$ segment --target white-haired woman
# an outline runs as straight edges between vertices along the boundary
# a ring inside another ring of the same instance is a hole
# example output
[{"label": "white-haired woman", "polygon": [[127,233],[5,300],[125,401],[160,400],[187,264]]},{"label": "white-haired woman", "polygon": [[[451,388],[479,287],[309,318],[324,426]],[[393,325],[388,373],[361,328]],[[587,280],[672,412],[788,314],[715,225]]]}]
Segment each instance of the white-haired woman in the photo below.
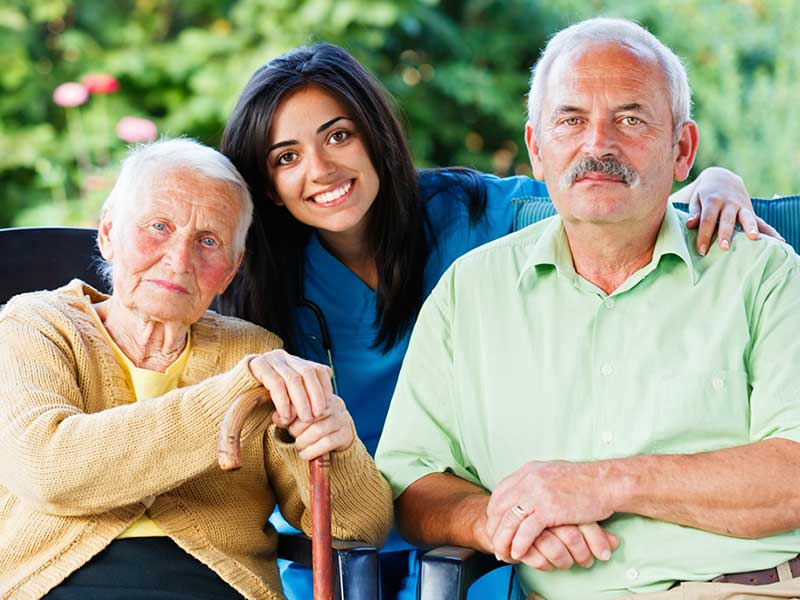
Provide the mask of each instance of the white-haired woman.
[{"label": "white-haired woman", "polygon": [[[266,521],[277,502],[283,513],[306,531],[310,526],[307,460],[331,451],[332,529],[335,536],[381,543],[391,525],[391,493],[358,438],[344,404],[331,390],[329,368],[285,354],[276,335],[254,325],[207,311],[209,304],[232,280],[242,258],[252,207],[247,186],[226,157],[189,139],[165,140],[135,150],[127,159],[102,214],[97,243],[109,266],[113,293],[106,297],[77,279],[61,289],[18,295],[0,314],[0,550],[0,596],[64,598],[283,598],[275,560],[277,537]],[[260,386],[267,388],[271,401],[247,421],[243,433],[242,470],[224,474],[216,464],[216,440],[223,416],[237,395]]]}]

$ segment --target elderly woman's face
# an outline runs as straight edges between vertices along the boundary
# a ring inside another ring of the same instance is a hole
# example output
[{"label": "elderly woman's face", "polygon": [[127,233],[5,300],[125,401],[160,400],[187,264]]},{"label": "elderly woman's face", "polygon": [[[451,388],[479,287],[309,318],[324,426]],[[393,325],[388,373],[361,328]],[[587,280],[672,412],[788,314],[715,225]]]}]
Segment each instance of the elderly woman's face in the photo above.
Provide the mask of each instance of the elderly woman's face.
[{"label": "elderly woman's face", "polygon": [[240,212],[240,200],[230,185],[212,180],[191,171],[184,170],[167,174],[139,198],[131,199],[129,206],[119,206],[113,215],[103,215],[99,233],[99,245],[104,257],[113,263],[114,299],[144,317],[160,321],[190,324],[196,321],[208,307],[215,295],[224,291],[235,275],[242,255],[236,255],[234,240]]}]

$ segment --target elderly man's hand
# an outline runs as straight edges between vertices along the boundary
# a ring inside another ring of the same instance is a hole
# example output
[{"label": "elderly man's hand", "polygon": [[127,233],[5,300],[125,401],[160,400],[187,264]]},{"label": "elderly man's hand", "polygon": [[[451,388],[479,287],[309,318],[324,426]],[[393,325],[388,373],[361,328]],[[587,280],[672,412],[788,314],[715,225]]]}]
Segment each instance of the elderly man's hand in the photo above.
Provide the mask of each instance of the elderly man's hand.
[{"label": "elderly man's hand", "polygon": [[569,569],[575,564],[588,568],[594,564],[595,558],[604,561],[609,559],[613,550],[619,546],[619,540],[611,533],[605,530],[596,523],[576,525],[564,525],[546,529],[538,536],[525,554],[517,561],[512,558],[509,562],[520,562],[538,570],[549,571],[556,569]]},{"label": "elderly man's hand", "polygon": [[271,351],[253,358],[249,364],[250,372],[268,390],[275,409],[274,421],[285,428],[297,418],[304,422],[309,423],[329,415],[333,402],[333,393],[331,381],[332,373],[330,367],[297,357],[279,349]]},{"label": "elderly man's hand", "polygon": [[[312,421],[304,421],[298,418],[293,421],[286,427],[291,435],[295,438],[295,446],[301,459],[310,461],[329,452],[346,450],[352,445],[355,439],[355,430],[353,422],[344,402],[339,396],[333,395],[329,411],[324,415]],[[273,420],[277,425],[282,425],[277,419],[281,419],[276,411],[273,415]]]},{"label": "elderly man's hand", "polygon": [[[534,461],[528,463],[502,481],[493,491],[487,509],[487,532],[496,555],[500,560],[510,561],[531,560],[534,567],[539,568],[531,555],[531,549],[536,547],[536,543],[552,546],[556,541],[548,534],[542,541],[538,539],[546,529],[553,529],[560,526],[599,522],[613,514],[612,489],[605,484],[600,463],[574,463],[563,461],[538,462]],[[598,545],[596,531],[590,530],[591,544],[586,540],[587,546]],[[593,554],[601,559],[606,554],[599,549],[601,556]],[[552,530],[551,535],[558,537]]]}]

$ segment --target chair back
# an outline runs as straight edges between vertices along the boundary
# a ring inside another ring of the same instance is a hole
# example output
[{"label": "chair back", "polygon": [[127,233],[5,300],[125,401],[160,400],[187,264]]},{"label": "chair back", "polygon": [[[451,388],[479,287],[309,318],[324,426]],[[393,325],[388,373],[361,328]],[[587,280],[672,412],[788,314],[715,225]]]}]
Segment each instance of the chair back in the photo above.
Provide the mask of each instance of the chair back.
[{"label": "chair back", "polygon": [[90,228],[56,227],[0,228],[0,306],[14,296],[24,292],[58,288],[75,278],[79,278],[101,291],[107,291],[107,286],[100,275],[97,268],[100,255],[96,245],[97,230]]}]

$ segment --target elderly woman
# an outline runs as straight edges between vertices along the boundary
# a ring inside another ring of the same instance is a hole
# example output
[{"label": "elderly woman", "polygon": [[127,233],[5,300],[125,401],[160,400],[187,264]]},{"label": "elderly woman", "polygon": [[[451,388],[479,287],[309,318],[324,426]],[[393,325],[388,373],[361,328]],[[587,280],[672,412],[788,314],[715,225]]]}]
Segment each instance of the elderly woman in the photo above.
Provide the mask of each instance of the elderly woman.
[{"label": "elderly woman", "polygon": [[[331,451],[332,535],[380,544],[391,526],[391,492],[357,437],[344,403],[332,393],[328,368],[285,354],[278,337],[252,324],[206,311],[213,298],[230,284],[242,259],[252,208],[247,186],[225,156],[190,140],[160,141],[135,150],[126,161],[102,212],[97,244],[110,267],[113,293],[106,297],[77,279],[61,289],[21,295],[9,301],[0,319],[0,596],[15,598],[239,598],[283,598],[275,560],[277,537],[266,521],[277,501],[284,515],[306,531],[310,529],[308,460]],[[238,395],[263,385],[271,400],[246,421],[242,436],[242,470],[224,474],[217,465],[216,440],[224,414]]]}]

